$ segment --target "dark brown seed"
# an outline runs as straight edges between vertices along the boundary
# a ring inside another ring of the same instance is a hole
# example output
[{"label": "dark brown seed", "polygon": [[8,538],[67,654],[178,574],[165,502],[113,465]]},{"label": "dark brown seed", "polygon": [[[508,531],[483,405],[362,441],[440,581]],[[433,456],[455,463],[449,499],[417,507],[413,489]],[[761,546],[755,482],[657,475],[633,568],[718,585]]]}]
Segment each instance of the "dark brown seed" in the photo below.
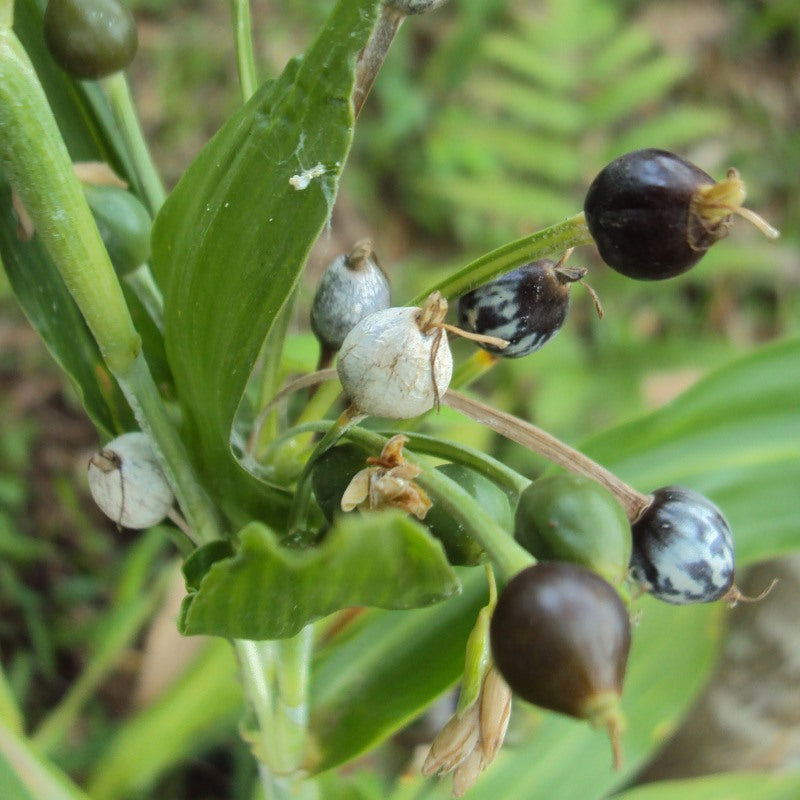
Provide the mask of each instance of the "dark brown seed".
[{"label": "dark brown seed", "polygon": [[699,261],[712,244],[727,234],[731,219],[730,214],[718,213],[711,219],[699,213],[697,204],[703,190],[716,185],[714,179],[698,167],[670,152],[656,149],[643,149],[626,154],[609,163],[595,178],[587,193],[584,206],[586,221],[603,260],[615,270],[629,277],[644,280],[664,279],[683,273]]}]

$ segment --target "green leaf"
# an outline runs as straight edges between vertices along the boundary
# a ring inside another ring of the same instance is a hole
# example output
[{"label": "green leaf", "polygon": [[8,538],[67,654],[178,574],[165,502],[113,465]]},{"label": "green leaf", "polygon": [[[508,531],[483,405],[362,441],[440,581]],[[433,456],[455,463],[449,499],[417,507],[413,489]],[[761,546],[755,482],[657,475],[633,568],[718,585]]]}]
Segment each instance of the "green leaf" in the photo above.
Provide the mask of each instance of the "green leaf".
[{"label": "green leaf", "polygon": [[466,643],[478,612],[487,599],[484,570],[459,570],[463,587],[462,594],[432,608],[404,612],[366,611],[359,621],[317,656],[312,669],[312,723],[318,760],[312,767],[314,772],[320,772],[352,759],[397,730],[416,716],[435,698],[454,684],[463,670]]},{"label": "green leaf", "polygon": [[182,567],[187,589],[196,591],[205,575],[214,563],[223,559],[232,557],[234,553],[230,542],[226,540],[216,540],[194,550],[185,560]]},{"label": "green leaf", "polygon": [[711,374],[660,410],[593,438],[584,449],[586,453],[644,492],[669,484],[681,484],[702,492],[721,507],[733,530],[740,564],[763,559],[796,549],[800,543],[796,527],[800,512],[800,416],[797,403],[800,396],[800,339],[794,338],[765,346]]},{"label": "green leaf", "polygon": [[[193,162],[158,215],[153,229],[153,266],[164,293],[166,350],[186,416],[187,435],[212,491],[240,521],[243,509],[276,525],[285,521],[286,499],[247,475],[233,456],[230,444],[232,423],[257,356],[279,312],[292,293],[312,245],[330,215],[341,172],[352,141],[354,120],[351,100],[356,59],[374,25],[380,0],[340,0],[305,58],[292,60],[276,82],[262,86],[248,103],[230,119]],[[297,180],[308,170],[316,169],[306,184]],[[282,341],[271,341],[269,347],[281,348]]]},{"label": "green leaf", "polygon": [[781,774],[744,772],[708,776],[690,779],[660,782],[641,786],[614,796],[612,800],[750,800],[754,798],[761,800],[795,800],[800,794],[800,773]]},{"label": "green leaf", "polygon": [[87,412],[96,426],[108,437],[117,432],[135,427],[130,410],[118,386],[103,362],[100,352],[77,307],[55,267],[37,237],[28,242],[19,242],[16,231],[16,221],[11,210],[11,190],[0,174],[0,254],[7,276],[19,303],[31,324],[42,338],[53,358],[72,380]]},{"label": "green leaf", "polygon": [[240,532],[240,546],[235,556],[213,563],[197,589],[184,600],[179,626],[183,634],[209,634],[241,639],[258,640],[286,638],[296,634],[307,624],[342,608],[357,606],[403,609],[432,605],[458,592],[460,585],[439,544],[417,523],[398,511],[342,515],[316,548],[299,551],[281,546],[274,535],[260,523],[251,523]]}]

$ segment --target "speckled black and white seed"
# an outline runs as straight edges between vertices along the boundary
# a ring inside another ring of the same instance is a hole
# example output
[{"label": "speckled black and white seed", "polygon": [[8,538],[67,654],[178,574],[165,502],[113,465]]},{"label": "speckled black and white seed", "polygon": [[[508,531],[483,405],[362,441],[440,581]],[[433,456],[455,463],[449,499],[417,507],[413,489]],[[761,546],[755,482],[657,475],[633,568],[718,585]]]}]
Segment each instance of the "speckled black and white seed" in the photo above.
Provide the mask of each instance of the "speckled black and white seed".
[{"label": "speckled black and white seed", "polygon": [[570,282],[582,277],[586,270],[567,270],[557,274],[555,261],[541,259],[518,268],[462,296],[458,303],[458,325],[467,331],[502,338],[510,343],[505,350],[484,342],[480,344],[485,350],[504,357],[517,358],[533,353],[549,341],[563,325],[568,311]]},{"label": "speckled black and white seed", "polygon": [[700,493],[682,487],[670,486],[653,492],[654,500],[633,526],[633,549],[631,561],[631,576],[658,599],[677,605],[715,601],[723,597],[733,584],[735,572],[734,545],[729,525],[718,508]]}]

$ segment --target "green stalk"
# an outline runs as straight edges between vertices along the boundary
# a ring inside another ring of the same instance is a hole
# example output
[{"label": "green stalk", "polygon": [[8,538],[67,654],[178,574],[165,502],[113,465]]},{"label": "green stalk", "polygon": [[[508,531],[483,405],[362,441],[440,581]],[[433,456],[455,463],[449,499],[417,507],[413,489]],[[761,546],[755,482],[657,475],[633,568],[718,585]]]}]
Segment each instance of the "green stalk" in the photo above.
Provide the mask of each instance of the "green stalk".
[{"label": "green stalk", "polygon": [[141,341],[135,330],[119,284],[72,166],[69,155],[32,66],[14,33],[10,30],[0,32],[0,131],[0,164],[34,222],[37,234],[57,264],[65,283],[83,313],[87,323],[100,346],[102,356],[113,372],[125,372],[140,353]]},{"label": "green stalk", "polygon": [[531,261],[559,254],[570,248],[592,243],[592,239],[585,222],[584,214],[581,212],[561,222],[505,245],[482,256],[469,264],[458,272],[445,278],[437,284],[404,305],[421,306],[432,291],[439,291],[446,299],[457,297],[491,280],[496,277]]},{"label": "green stalk", "polygon": [[[408,437],[410,447],[413,451],[461,464],[479,472],[502,488],[509,494],[518,495],[531,483],[530,479],[518,473],[501,462],[472,447],[443,440],[437,437],[412,431],[402,430],[403,434]],[[267,463],[271,453],[280,452],[282,446],[292,439],[312,433],[325,433],[333,425],[328,419],[299,424],[286,431],[272,441],[266,456]],[[375,434],[360,428],[351,428],[343,436],[372,454],[378,455],[389,436],[399,431],[393,430],[388,433]]]},{"label": "green stalk", "polygon": [[36,231],[81,312],[100,349],[102,357],[122,389],[142,429],[150,433],[181,508],[199,540],[207,541],[218,537],[216,513],[194,475],[184,447],[169,418],[141,351],[141,340],[133,325],[119,282],[106,251],[46,97],[24,49],[11,30],[0,31],[0,165],[35,223]]},{"label": "green stalk", "polygon": [[233,21],[235,48],[236,52],[240,86],[243,102],[247,102],[254,93],[258,85],[257,73],[253,51],[249,0],[231,0],[231,6]]},{"label": "green stalk", "polygon": [[144,200],[151,214],[155,215],[163,204],[166,196],[162,182],[153,162],[144,137],[127,80],[124,72],[118,72],[106,78],[102,82],[110,103],[115,119],[124,139],[126,147],[133,163]]},{"label": "green stalk", "polygon": [[282,774],[299,776],[306,754],[308,718],[309,714],[308,701],[311,657],[313,646],[313,626],[308,625],[294,637],[278,641],[277,681],[278,689],[276,712],[277,741],[280,749],[278,754]]},{"label": "green stalk", "polygon": [[287,800],[305,796],[301,788],[303,780],[302,767],[306,752],[308,710],[307,702],[313,627],[308,626],[295,637],[277,642],[261,642],[238,640],[233,642],[239,665],[244,689],[258,728],[254,745],[254,752],[258,761],[260,780],[267,800]]},{"label": "green stalk", "polygon": [[244,640],[234,640],[233,644],[239,665],[244,690],[255,718],[259,734],[255,749],[258,760],[266,764],[274,772],[276,765],[271,762],[270,755],[275,752],[273,712],[274,706],[274,663],[275,643],[267,641],[263,642]]},{"label": "green stalk", "polygon": [[[531,555],[523,548],[485,512],[481,506],[456,482],[412,454],[405,452],[404,456],[409,463],[416,464],[423,468],[423,472],[416,480],[434,500],[444,508],[452,518],[480,543],[504,582],[535,561]],[[300,426],[285,434],[305,432],[309,430],[326,431],[323,441],[327,440],[330,446],[343,435],[370,453],[379,454],[387,440],[385,436],[355,426],[342,432],[340,424],[321,421]],[[425,438],[419,437],[413,441],[424,446]],[[528,480],[523,478],[516,484],[522,487],[522,480]],[[409,434],[410,439],[417,435]],[[507,486],[509,478],[505,476]]]},{"label": "green stalk", "polygon": [[345,433],[364,419],[365,415],[357,411],[353,406],[349,406],[339,417],[335,422],[330,425],[310,455],[298,479],[294,497],[287,526],[287,533],[293,543],[298,544],[304,542],[309,533],[305,529],[311,494],[311,475],[315,463],[320,456],[337,443]]},{"label": "green stalk", "polygon": [[0,0],[0,30],[12,28],[13,23],[13,12],[14,0]]}]

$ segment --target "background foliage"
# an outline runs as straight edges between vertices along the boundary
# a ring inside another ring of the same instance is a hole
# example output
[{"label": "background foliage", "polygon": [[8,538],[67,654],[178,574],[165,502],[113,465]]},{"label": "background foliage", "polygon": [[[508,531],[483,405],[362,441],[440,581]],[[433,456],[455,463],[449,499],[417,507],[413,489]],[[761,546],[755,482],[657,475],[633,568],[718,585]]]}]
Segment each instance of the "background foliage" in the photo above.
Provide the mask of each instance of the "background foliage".
[{"label": "background foliage", "polygon": [[[594,318],[589,298],[576,290],[567,328],[533,360],[499,365],[478,387],[489,400],[575,442],[589,438],[588,451],[641,488],[679,480],[709,493],[730,515],[743,563],[796,548],[800,377],[797,175],[798,100],[785,78],[798,56],[798,23],[786,4],[715,4],[699,32],[645,2],[455,0],[441,12],[406,23],[365,110],[328,238],[315,252],[300,291],[290,359],[283,369],[312,368],[314,356],[305,321],[315,276],[328,250],[343,249],[359,234],[373,235],[400,299],[489,247],[578,210],[588,180],[611,156],[643,144],[679,149],[716,175],[734,163],[747,179],[751,202],[784,232],[779,245],[765,244],[741,226],[690,274],[663,286],[631,285],[580,251],[608,313],[602,323]],[[56,377],[6,289],[2,310],[0,473],[0,647],[5,675],[0,690],[1,741],[18,743],[54,796],[81,797],[68,774],[93,797],[252,797],[256,782],[250,754],[235,732],[242,699],[226,642],[193,642],[172,676],[166,670],[175,643],[160,644],[151,621],[163,616],[169,627],[173,552],[162,529],[135,537],[105,524],[86,503],[81,468],[96,436],[82,421],[74,386]],[[635,800],[697,796],[796,797],[798,778],[721,777],[694,784],[628,789],[638,769],[673,727],[709,673],[724,626],[724,608],[674,609],[645,605],[624,702],[631,721],[626,772],[612,775],[605,741],[583,726],[532,711],[516,713],[516,739],[471,797],[607,797]],[[484,599],[474,575],[459,599],[414,612],[368,611],[314,666],[314,705],[323,767],[341,764],[409,722],[457,678],[470,615]],[[135,2],[143,47],[133,69],[138,101],[163,172],[173,184],[209,137],[238,106],[225,9],[208,1],[191,10],[168,0]],[[387,742],[355,776],[323,775],[323,797],[443,797],[449,789],[403,773],[410,754],[407,736]],[[277,77],[288,57],[306,48],[333,3],[255,2],[255,28],[265,77]],[[89,356],[70,365],[71,348],[50,353],[84,390],[81,398],[101,432],[126,425],[124,404],[110,417],[108,389],[96,368],[80,378],[73,373],[99,360],[80,323],[75,326]],[[436,433],[483,448],[531,477],[544,465],[446,411],[435,424]],[[10,259],[2,252],[8,278],[28,316],[47,318],[26,305],[26,266]],[[102,115],[102,103],[87,86],[75,126]],[[156,334],[145,341],[164,384],[172,379]],[[125,172],[113,140],[74,156],[106,155]],[[10,797],[29,797],[0,763],[0,785]],[[54,285],[46,302],[74,314]],[[20,27],[36,4],[17,3]],[[58,72],[43,77],[58,97]],[[711,372],[670,406],[663,404]],[[419,662],[427,668],[424,686],[416,679]],[[686,682],[670,681],[665,663]],[[715,369],[744,353],[737,365]],[[84,389],[95,383],[97,402]]]}]

